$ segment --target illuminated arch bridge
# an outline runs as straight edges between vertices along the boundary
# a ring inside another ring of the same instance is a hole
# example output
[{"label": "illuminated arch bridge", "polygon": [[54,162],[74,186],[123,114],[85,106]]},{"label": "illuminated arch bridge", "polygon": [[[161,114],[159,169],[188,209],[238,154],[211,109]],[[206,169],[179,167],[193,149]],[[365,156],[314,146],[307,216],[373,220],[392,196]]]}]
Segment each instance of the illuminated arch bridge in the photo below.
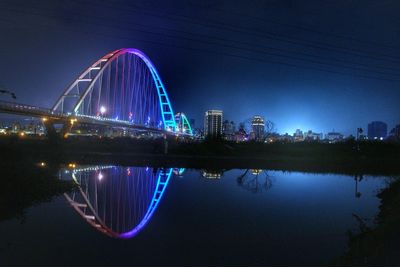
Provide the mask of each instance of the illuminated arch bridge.
[{"label": "illuminated arch bridge", "polygon": [[140,167],[106,166],[89,166],[81,168],[61,170],[60,174],[62,179],[72,179],[77,185],[77,189],[70,193],[64,194],[68,202],[81,217],[90,225],[102,233],[114,238],[130,238],[142,231],[154,214],[165,192],[173,172],[179,175],[183,173],[184,169]]},{"label": "illuminated arch bridge", "polygon": [[164,85],[154,65],[144,53],[136,49],[126,48],[111,52],[99,59],[81,73],[78,78],[71,83],[59,98],[51,109],[47,109],[26,105],[4,102],[0,102],[0,112],[4,112],[23,115],[43,117],[47,128],[51,131],[51,124],[55,122],[64,122],[63,131],[68,133],[75,124],[96,125],[134,129],[139,131],[158,132],[166,132],[184,135],[192,135],[192,131],[189,123],[183,113],[174,114],[171,103]]}]

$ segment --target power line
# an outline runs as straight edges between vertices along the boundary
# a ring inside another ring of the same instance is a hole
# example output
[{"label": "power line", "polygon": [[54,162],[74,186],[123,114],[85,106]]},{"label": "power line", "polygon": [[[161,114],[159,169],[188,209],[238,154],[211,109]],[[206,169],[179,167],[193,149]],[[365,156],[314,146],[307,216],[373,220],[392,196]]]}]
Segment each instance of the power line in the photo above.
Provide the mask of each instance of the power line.
[{"label": "power line", "polygon": [[[292,51],[285,49],[268,46],[241,41],[234,40],[202,34],[189,32],[185,31],[166,28],[164,27],[154,26],[151,28],[161,29],[159,30],[166,31],[188,35],[192,35],[198,37],[200,36],[208,39],[225,42],[234,42],[234,45],[229,45],[230,48],[245,50],[246,52],[251,51],[256,53],[260,53],[267,54],[271,55],[271,52],[265,50],[265,49],[278,51],[285,53],[296,53],[296,59],[303,60],[308,60],[314,63],[320,64],[331,65],[325,62],[321,62],[320,59],[336,62],[360,66],[365,68],[353,67],[349,67],[345,65],[341,67],[377,73],[388,74],[381,71],[380,70],[383,69],[391,71],[398,72],[400,69],[383,66],[376,66],[379,70],[370,70],[371,66],[369,65],[350,61],[337,58],[326,57],[318,55],[318,60],[315,59],[315,55],[299,51]],[[205,43],[207,41],[201,40],[195,40],[192,38],[177,36],[168,35],[163,32],[156,32],[144,31],[140,29],[130,27],[136,31],[141,31],[145,33],[158,35],[162,34],[168,37],[172,38],[176,38],[185,39],[191,41],[201,42]],[[107,17],[92,16],[90,17],[103,21]],[[139,27],[150,28],[146,25],[135,23],[135,26],[141,26]],[[250,46],[252,48],[247,48],[237,46],[236,44],[241,44],[246,46]],[[286,57],[286,54],[276,54],[276,53],[272,56],[279,56]],[[307,59],[301,58],[297,55],[301,55],[306,57],[310,57],[313,59]],[[259,47],[265,51],[262,51],[254,49],[254,47]],[[126,21],[119,20],[122,22],[127,24],[130,22],[125,20]],[[394,73],[392,74],[396,75],[399,73]],[[111,27],[109,24],[107,26]]]},{"label": "power line", "polygon": [[[340,35],[334,33],[321,31],[299,25],[289,24],[290,23],[285,23],[268,18],[255,16],[254,15],[250,16],[250,15],[239,12],[237,12],[220,8],[215,8],[213,9],[223,14],[229,13],[233,14],[237,17],[245,17],[250,19],[254,21],[258,21],[265,22],[285,27],[290,28],[297,29],[305,32],[309,32],[320,35],[329,36],[335,38],[352,41],[353,42],[357,42],[364,45],[379,46],[398,50],[399,48],[397,47],[381,43],[371,41],[367,40],[361,40],[353,37]],[[204,10],[206,8],[198,7]],[[180,14],[175,13],[176,15]],[[174,8],[177,9],[177,7]]]},{"label": "power line", "polygon": [[[362,51],[354,49],[349,49],[356,52],[345,51],[349,48],[340,47],[322,43],[316,45],[310,41],[306,41],[296,38],[301,41],[294,41],[289,38],[280,38],[278,33],[266,33],[271,36],[267,36],[264,34],[254,33],[243,31],[231,26],[226,24],[222,24],[218,26],[216,23],[212,24],[208,23],[205,24],[194,21],[192,17],[180,15],[181,18],[176,18],[169,16],[162,15],[152,12],[145,11],[135,8],[133,12],[137,12],[150,16],[164,19],[168,19],[177,21],[181,21],[205,27],[227,30],[247,34],[254,35],[265,39],[269,39],[276,40],[288,43],[294,45],[317,49],[323,49],[339,53],[343,53],[354,56],[368,58],[372,58],[375,60],[386,61],[394,63],[400,63],[399,58],[395,56],[391,55],[373,55],[373,52],[369,51]],[[80,4],[85,2],[91,6],[96,7],[102,7],[107,9],[107,11],[111,9],[114,10],[118,10],[124,12],[128,12],[132,13],[132,8],[126,8],[132,6],[138,7],[131,4],[125,4],[123,9],[116,7],[116,5],[108,5],[105,3],[95,2],[88,0],[79,1],[75,0],[69,0],[68,3],[73,2]],[[380,56],[390,57],[388,58],[381,58]],[[399,60],[394,60],[394,58],[398,58]],[[323,48],[323,45],[328,46]]]},{"label": "power line", "polygon": [[[76,33],[78,32],[83,33],[88,33],[105,37],[109,37],[128,40],[132,41],[136,41],[154,44],[156,45],[167,46],[174,48],[190,50],[194,51],[203,52],[210,54],[215,54],[227,56],[254,61],[265,63],[277,64],[303,69],[317,70],[322,72],[338,74],[346,76],[358,77],[386,81],[395,82],[399,82],[400,80],[394,79],[390,79],[382,77],[376,76],[371,76],[359,74],[352,74],[338,71],[323,69],[317,67],[300,65],[292,63],[283,62],[275,60],[267,60],[259,58],[251,57],[224,52],[217,52],[214,50],[209,50],[205,49],[182,46],[173,45],[166,43],[146,40],[135,38],[130,38],[113,35],[91,31],[91,32],[71,30],[66,30]],[[47,16],[43,15],[34,14],[32,15],[49,18],[57,16]],[[14,23],[15,21],[0,18],[0,20]],[[98,23],[89,23],[88,24],[98,25]],[[50,25],[39,25],[47,27]]]},{"label": "power line", "polygon": [[[347,48],[335,45],[312,41],[292,37],[288,37],[278,33],[270,32],[264,30],[262,31],[252,28],[235,25],[234,26],[213,20],[212,22],[201,22],[194,20],[192,16],[178,15],[168,15],[141,10],[137,5],[131,4],[125,4],[124,9],[119,8],[120,11],[127,12],[131,10],[150,16],[184,22],[209,28],[217,29],[221,29],[233,32],[260,37],[260,38],[276,40],[299,46],[307,47],[317,49],[323,49],[357,56],[361,56],[373,58],[377,60],[387,61],[399,63],[400,57],[387,54],[377,53],[374,51],[368,51],[350,48]],[[81,1],[72,0],[72,2],[80,3],[84,2],[89,3],[96,7],[101,6],[111,9],[118,10],[114,5],[108,5],[104,3],[100,3],[96,2],[96,5],[92,4],[95,2],[88,0],[79,0]],[[134,7],[133,9],[128,7]]]},{"label": "power line", "polygon": [[[148,34],[158,35],[163,35],[169,38],[182,39],[190,41],[203,43],[211,45],[223,46],[224,47],[243,50],[246,52],[252,52],[275,57],[280,57],[303,61],[314,64],[325,65],[329,67],[339,67],[354,70],[358,70],[386,75],[398,75],[398,73],[389,73],[377,70],[371,70],[369,65],[362,64],[358,63],[354,63],[349,61],[337,59],[336,60],[328,59],[334,61],[342,63],[342,62],[361,66],[366,68],[355,67],[351,67],[344,65],[339,66],[324,62],[320,60],[310,59],[286,54],[278,53],[274,53],[268,52],[264,50],[263,51],[252,48],[245,48],[235,45],[230,45],[207,41],[200,39],[196,39],[185,37],[167,34],[163,32],[154,32],[146,30],[138,29],[134,29],[134,31],[142,32]],[[220,41],[233,41],[225,39],[216,37],[212,37],[205,35],[200,35],[208,39],[212,39]],[[18,10],[8,8],[9,10],[18,12],[22,13],[38,15],[44,15],[41,13],[34,13]],[[127,27],[114,26],[110,26],[108,23],[105,27],[122,29],[123,30],[127,30]],[[267,48],[271,49],[284,52],[292,52],[287,50],[271,47]],[[314,57],[314,55],[304,53],[300,52],[295,53],[303,55],[310,57]],[[383,67],[379,67],[382,69],[386,69],[394,71],[399,71],[396,69]],[[96,20],[104,21],[104,17],[99,17],[95,17]],[[188,34],[192,34],[187,32],[170,30],[171,31]],[[58,16],[46,15],[49,17],[59,18],[62,16]],[[252,45],[251,43],[243,42],[238,42],[247,45]],[[143,27],[146,27],[146,25],[137,24]],[[96,25],[101,25],[101,23],[96,23]],[[169,30],[165,28],[160,28],[162,29]],[[92,23],[90,20],[88,23]],[[259,46],[263,48],[265,47]]]}]

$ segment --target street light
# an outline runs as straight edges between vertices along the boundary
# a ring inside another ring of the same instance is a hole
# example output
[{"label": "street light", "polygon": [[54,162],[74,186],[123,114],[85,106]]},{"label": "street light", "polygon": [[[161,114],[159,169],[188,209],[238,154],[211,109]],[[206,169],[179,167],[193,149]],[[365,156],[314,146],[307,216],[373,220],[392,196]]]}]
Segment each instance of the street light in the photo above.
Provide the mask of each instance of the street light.
[{"label": "street light", "polygon": [[100,107],[100,112],[102,116],[106,113],[107,109],[106,111],[106,108],[103,106]]}]

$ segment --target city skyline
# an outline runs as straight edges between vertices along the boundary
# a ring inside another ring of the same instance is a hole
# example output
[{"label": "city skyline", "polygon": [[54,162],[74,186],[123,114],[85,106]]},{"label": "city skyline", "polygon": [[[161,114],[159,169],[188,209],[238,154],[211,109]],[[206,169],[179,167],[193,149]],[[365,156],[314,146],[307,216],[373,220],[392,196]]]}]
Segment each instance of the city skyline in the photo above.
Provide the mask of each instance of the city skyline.
[{"label": "city skyline", "polygon": [[[80,7],[71,2],[61,6],[51,1],[43,1],[36,6],[28,1],[6,1],[0,13],[6,22],[0,25],[3,36],[2,57],[0,85],[14,92],[20,102],[45,107],[51,107],[60,94],[75,77],[101,55],[120,47],[136,47],[144,51],[154,62],[173,102],[175,112],[184,111],[188,117],[201,122],[203,112],[211,108],[224,110],[225,116],[239,122],[247,120],[256,113],[275,123],[279,133],[291,133],[298,129],[311,129],[318,132],[340,131],[346,134],[354,134],[357,127],[366,128],[368,123],[375,120],[385,121],[390,129],[399,123],[400,115],[398,81],[397,77],[400,39],[395,33],[398,25],[389,18],[396,18],[396,8],[387,9],[385,3],[376,8],[372,1],[364,2],[362,8],[351,4],[335,5],[321,5],[314,11],[313,0],[303,5],[274,4],[267,11],[262,4],[244,5],[239,2],[233,2],[230,12],[217,2],[209,15],[206,7],[191,4],[181,7],[170,5],[164,10],[163,5],[149,6],[139,4],[125,9],[103,3],[96,6],[97,15],[84,8],[92,2],[87,0]],[[388,19],[376,22],[375,27],[365,30],[365,25],[359,22],[370,16],[382,14]],[[342,14],[342,20],[339,24],[333,15],[336,11]],[[291,12],[297,16],[278,17],[281,12]],[[127,22],[118,27],[108,21]],[[211,22],[202,22],[199,17],[209,18]],[[354,23],[354,18],[357,8],[361,8]],[[56,12],[58,17],[49,16],[48,12]],[[179,13],[182,7],[186,9],[185,14]],[[325,32],[324,28],[332,28],[332,32]],[[105,18],[103,22],[99,22],[99,17]],[[217,12],[220,20],[214,19]],[[173,68],[168,62],[174,62]],[[155,17],[160,22],[154,23]],[[244,16],[234,16],[239,13]]]},{"label": "city skyline", "polygon": [[[395,130],[400,124],[400,122],[396,123],[392,126],[384,121],[376,120],[366,122],[366,126],[354,128],[352,132],[347,133],[343,131],[338,128],[333,127],[329,130],[323,131],[316,130],[312,128],[296,128],[292,131],[280,131],[276,124],[278,124],[274,121],[270,121],[274,124],[274,133],[283,135],[287,134],[291,135],[295,135],[298,130],[300,130],[304,132],[311,131],[314,133],[326,134],[330,132],[338,132],[343,134],[346,136],[356,136],[358,128],[361,128],[365,134],[368,132],[368,128],[371,123],[378,122],[383,122],[386,126],[387,135],[389,135],[391,130]],[[20,123],[23,122],[26,124],[32,123],[33,121],[40,122],[41,120],[37,118],[24,116],[5,114],[0,114],[0,126],[9,126],[16,122]],[[264,117],[257,114],[250,117],[244,121],[237,121],[233,119],[224,117],[222,122],[226,121],[233,122],[237,127],[241,124],[243,124],[248,132],[252,131],[251,121],[254,116],[259,116],[267,122],[269,120]],[[184,114],[186,122],[193,130],[198,129],[204,130],[204,117],[199,120],[192,118],[186,118]],[[198,123],[194,125],[188,121],[190,120],[193,122],[197,121]],[[176,115],[180,115],[179,111]]]}]

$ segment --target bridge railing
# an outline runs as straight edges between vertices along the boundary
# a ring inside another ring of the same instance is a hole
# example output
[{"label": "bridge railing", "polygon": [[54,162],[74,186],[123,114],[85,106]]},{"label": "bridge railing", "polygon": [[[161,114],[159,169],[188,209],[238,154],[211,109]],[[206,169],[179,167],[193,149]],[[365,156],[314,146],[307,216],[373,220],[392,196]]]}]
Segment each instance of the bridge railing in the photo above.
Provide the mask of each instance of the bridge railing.
[{"label": "bridge railing", "polygon": [[13,112],[26,113],[27,115],[31,114],[47,116],[64,116],[66,115],[59,112],[54,112],[50,109],[35,106],[17,103],[4,101],[0,101],[0,109],[4,111],[9,111]]},{"label": "bridge railing", "polygon": [[4,101],[0,101],[0,112],[11,113],[11,114],[32,116],[39,117],[50,117],[60,119],[75,118],[79,121],[85,123],[100,124],[120,127],[124,127],[133,128],[142,131],[147,131],[161,133],[173,134],[177,134],[185,136],[191,136],[191,134],[179,132],[165,130],[161,128],[155,128],[148,125],[143,125],[135,124],[129,121],[115,119],[99,116],[95,116],[79,114],[64,113],[45,108],[29,105],[11,102]]}]

